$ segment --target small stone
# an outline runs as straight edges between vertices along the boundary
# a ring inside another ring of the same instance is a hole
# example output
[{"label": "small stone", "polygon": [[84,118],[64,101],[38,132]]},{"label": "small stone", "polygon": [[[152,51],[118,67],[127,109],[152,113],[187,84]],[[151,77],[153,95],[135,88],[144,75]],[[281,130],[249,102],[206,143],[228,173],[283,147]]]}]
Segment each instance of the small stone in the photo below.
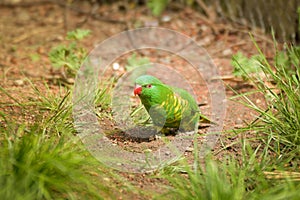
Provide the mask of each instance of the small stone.
[{"label": "small stone", "polygon": [[205,25],[201,25],[200,28],[200,30],[204,32],[210,29],[209,28],[209,27]]},{"label": "small stone", "polygon": [[168,15],[164,15],[161,20],[163,21],[161,22],[167,22],[171,21],[171,17]]},{"label": "small stone", "polygon": [[261,102],[261,100],[260,99],[256,99],[256,104],[262,103]]},{"label": "small stone", "polygon": [[237,118],[235,122],[234,128],[240,128],[244,126],[242,125],[243,123],[242,119],[238,118]]},{"label": "small stone", "polygon": [[161,139],[161,135],[155,135],[154,138],[155,136],[155,140],[157,140]]},{"label": "small stone", "polygon": [[165,154],[166,155],[168,156],[172,153],[170,151],[166,151]]},{"label": "small stone", "polygon": [[198,42],[199,45],[202,46],[206,46],[210,44],[211,44],[214,38],[214,37],[209,35],[203,38],[199,41]]},{"label": "small stone", "polygon": [[241,118],[237,118],[235,123],[239,125],[243,123],[242,119]]},{"label": "small stone", "polygon": [[68,78],[66,79],[67,83],[72,84],[76,83],[75,82],[74,78]]},{"label": "small stone", "polygon": [[187,147],[185,151],[187,152],[191,152],[195,149],[191,147]]},{"label": "small stone", "polygon": [[113,63],[113,69],[117,71],[118,69],[119,71],[120,67],[119,63]]},{"label": "small stone", "polygon": [[24,84],[24,80],[20,79],[21,80],[15,80],[14,83],[16,86],[23,86]]},{"label": "small stone", "polygon": [[231,49],[226,49],[222,51],[222,55],[225,56],[231,56],[233,53]]}]

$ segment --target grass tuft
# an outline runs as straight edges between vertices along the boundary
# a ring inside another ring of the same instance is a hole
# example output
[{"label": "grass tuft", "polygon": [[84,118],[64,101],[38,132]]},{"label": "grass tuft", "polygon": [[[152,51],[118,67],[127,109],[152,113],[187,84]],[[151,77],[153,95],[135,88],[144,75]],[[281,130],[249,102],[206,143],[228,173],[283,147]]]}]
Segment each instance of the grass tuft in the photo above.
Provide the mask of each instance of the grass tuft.
[{"label": "grass tuft", "polygon": [[[242,99],[240,102],[259,113],[258,118],[248,127],[253,131],[257,131],[265,135],[270,139],[265,139],[273,144],[274,150],[278,155],[278,156],[287,151],[291,152],[299,147],[300,143],[300,80],[299,82],[300,72],[299,64],[300,58],[300,47],[287,47],[286,51],[277,52],[274,61],[274,66],[268,61],[259,48],[255,42],[255,44],[258,50],[260,59],[258,61],[261,69],[265,75],[263,80],[260,76],[255,77],[253,76],[248,76],[249,80],[251,80],[261,94],[265,97],[267,108],[260,107],[251,101],[247,94],[241,95]],[[233,60],[242,69],[245,67],[237,60]]]},{"label": "grass tuft", "polygon": [[[54,199],[59,198],[77,199],[80,197],[88,196],[92,198],[101,198],[100,194],[97,190],[97,187],[90,180],[91,177],[87,174],[88,167],[94,165],[92,160],[87,157],[87,153],[83,150],[80,143],[62,133],[60,137],[53,137],[46,134],[48,127],[44,127],[37,124],[28,127],[24,125],[16,124],[10,122],[6,122],[5,127],[1,126],[0,157],[0,188],[0,195],[2,199]],[[101,188],[105,191],[105,187]]]}]

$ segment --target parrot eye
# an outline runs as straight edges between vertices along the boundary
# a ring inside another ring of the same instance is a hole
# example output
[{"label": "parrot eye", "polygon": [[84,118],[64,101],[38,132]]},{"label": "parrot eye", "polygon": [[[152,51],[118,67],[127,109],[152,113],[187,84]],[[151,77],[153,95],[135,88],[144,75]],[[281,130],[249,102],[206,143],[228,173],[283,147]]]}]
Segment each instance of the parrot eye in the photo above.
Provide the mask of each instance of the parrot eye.
[{"label": "parrot eye", "polygon": [[149,84],[145,87],[150,88],[153,86],[150,84]]}]

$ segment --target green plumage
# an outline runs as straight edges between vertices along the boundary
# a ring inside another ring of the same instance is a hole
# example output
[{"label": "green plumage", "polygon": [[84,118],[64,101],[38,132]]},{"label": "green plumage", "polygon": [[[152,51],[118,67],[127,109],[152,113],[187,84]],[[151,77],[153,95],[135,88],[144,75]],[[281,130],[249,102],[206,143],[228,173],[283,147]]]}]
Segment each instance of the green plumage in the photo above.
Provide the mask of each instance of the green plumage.
[{"label": "green plumage", "polygon": [[144,106],[149,114],[153,122],[156,126],[167,128],[173,128],[188,131],[194,130],[196,126],[200,116],[200,112],[197,104],[195,100],[190,93],[183,89],[178,88],[169,86],[164,84],[158,79],[152,76],[148,75],[144,75],[136,78],[136,88],[134,93],[139,95],[141,101]]}]

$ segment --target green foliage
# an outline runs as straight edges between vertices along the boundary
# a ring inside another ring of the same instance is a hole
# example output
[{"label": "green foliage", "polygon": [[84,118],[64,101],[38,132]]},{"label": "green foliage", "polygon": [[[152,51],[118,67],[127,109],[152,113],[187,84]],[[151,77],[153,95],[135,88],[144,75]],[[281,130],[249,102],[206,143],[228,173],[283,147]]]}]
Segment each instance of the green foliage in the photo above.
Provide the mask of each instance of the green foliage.
[{"label": "green foliage", "polygon": [[[33,98],[29,104],[16,104],[22,109],[27,109],[27,106],[33,106],[41,114],[36,116],[35,120],[29,124],[17,124],[7,120],[10,117],[0,112],[4,116],[0,120],[0,191],[1,199],[104,199],[103,195],[106,197],[113,197],[112,191],[115,186],[107,186],[103,178],[109,177],[110,180],[116,180],[119,178],[105,168],[86,151],[79,138],[76,137],[76,131],[72,122],[72,97],[71,92],[62,86],[57,94],[52,93],[50,89],[42,92],[29,81],[35,92],[37,98]],[[11,97],[8,92],[2,89],[7,96]],[[126,189],[127,184],[124,184],[121,188]],[[45,87],[48,87],[46,83]]]},{"label": "green foliage", "polygon": [[[299,65],[300,59],[299,47],[296,46],[288,47],[286,51],[277,53],[274,66],[269,63],[257,45],[256,45],[259,52],[259,57],[263,58],[256,61],[260,63],[259,65],[267,80],[261,80],[261,78],[253,76],[254,77],[247,76],[253,83],[258,88],[258,92],[265,96],[267,108],[258,106],[253,103],[248,96],[248,94],[239,95],[238,97],[242,97],[241,103],[258,112],[260,116],[254,122],[249,125],[249,129],[266,136],[262,140],[268,144],[272,144],[270,148],[275,152],[277,156],[289,157],[293,160],[294,156],[299,156],[300,132],[300,83],[299,79],[300,71]],[[274,84],[266,84],[266,82]],[[238,60],[236,64],[239,65]],[[296,165],[300,166],[297,162]]]},{"label": "green foliage", "polygon": [[[244,76],[256,86],[259,92],[265,96],[267,109],[254,104],[248,96],[251,93],[241,94],[234,97],[232,99],[243,98],[239,102],[258,112],[258,118],[246,127],[239,129],[231,130],[235,134],[243,134],[247,133],[247,137],[242,137],[240,143],[235,143],[235,146],[240,145],[237,155],[232,155],[222,159],[223,164],[213,161],[212,155],[208,157],[203,161],[198,156],[197,141],[194,148],[195,153],[194,158],[195,161],[192,167],[186,162],[181,163],[179,170],[187,175],[178,174],[175,167],[164,176],[173,185],[169,188],[169,192],[165,194],[166,199],[276,199],[298,199],[300,186],[299,164],[300,124],[300,73],[299,64],[300,58],[299,47],[296,46],[288,47],[286,51],[278,52],[274,60],[274,66],[269,63],[255,42],[259,54],[249,59],[242,55],[235,56],[233,62],[241,69],[240,72],[244,72]],[[257,70],[264,74],[267,80],[263,80],[246,72],[250,66],[249,62],[256,65]]]},{"label": "green foliage", "polygon": [[148,113],[143,105],[141,103],[141,105],[134,107],[133,108],[130,114],[130,116],[135,124],[140,125],[144,125],[148,126],[152,125],[151,119]]},{"label": "green foliage", "polygon": [[[245,80],[249,80],[251,76],[257,76],[257,73],[259,73],[263,72],[264,66],[262,66],[265,59],[264,55],[262,54],[258,54],[254,55],[249,58],[241,53],[242,52],[239,52],[233,56],[232,59],[231,63],[234,68],[233,74],[237,77],[241,77]],[[295,46],[291,48],[287,47],[286,46],[287,50],[285,51],[278,51],[273,60],[276,66],[275,67],[278,71],[278,67],[283,68],[285,69],[286,73],[290,74],[295,72],[295,68],[299,66],[300,48],[300,47]],[[268,65],[270,65],[269,62]]]},{"label": "green foliage", "polygon": [[275,57],[275,64],[277,69],[279,68],[283,68],[289,76],[296,73],[296,68],[299,68],[300,64],[300,59],[299,61],[300,55],[300,46],[294,46],[292,47],[286,47],[287,50],[285,51],[278,51]]},{"label": "green foliage", "polygon": [[[76,135],[76,131],[72,123],[72,97],[71,93],[68,89],[61,87],[58,94],[53,94],[50,89],[43,93],[28,80],[35,92],[36,98],[32,98],[31,102],[22,104],[10,95],[7,91],[0,87],[0,91],[17,103],[12,106],[17,106],[21,109],[28,109],[27,106],[34,106],[35,111],[39,111],[34,121],[23,123],[15,123],[8,120],[10,117],[0,111],[0,195],[1,199],[20,199],[24,200],[41,199],[114,199],[115,183],[117,180],[120,188],[128,194],[139,193],[130,183],[126,182],[120,177],[104,167],[87,152],[80,140]],[[106,102],[106,98],[102,96],[97,98],[96,94],[95,103],[99,103]],[[98,91],[103,94],[110,89],[103,91]]]},{"label": "green foliage", "polygon": [[[289,177],[275,178],[267,177],[267,170],[272,170],[273,165],[270,165],[270,157],[266,157],[264,153],[259,152],[260,147],[253,149],[248,141],[241,141],[242,151],[242,157],[239,162],[233,155],[223,159],[222,163],[213,160],[212,155],[207,156],[204,160],[200,160],[196,153],[194,157],[194,162],[192,166],[182,159],[178,168],[180,171],[173,170],[161,175],[171,183],[171,187],[168,187],[169,191],[157,199],[188,199],[192,200],[197,199],[209,200],[220,199],[273,199],[296,199],[299,197],[298,190],[300,187],[299,181],[290,179]],[[284,174],[284,170],[277,174],[279,175]],[[197,147],[194,151],[198,151]],[[185,172],[183,174],[178,172]]]},{"label": "green foliage", "polygon": [[[270,64],[259,49],[259,54],[248,58],[239,53],[232,60],[236,75],[253,82],[259,92],[265,96],[267,107],[260,107],[252,102],[246,93],[236,96],[242,98],[241,103],[258,112],[259,117],[245,129],[235,130],[236,133],[247,132],[257,133],[257,135],[247,135],[250,139],[241,141],[236,157],[229,156],[220,163],[207,156],[203,162],[195,152],[193,167],[183,160],[179,161],[180,166],[172,166],[172,170],[164,170],[159,171],[163,178],[169,181],[168,192],[158,199],[288,199],[299,199],[300,180],[299,173],[292,173],[299,170],[300,142],[300,68],[300,47],[295,46],[286,48],[288,50],[277,52],[274,61],[274,66]],[[38,98],[35,102],[29,102],[41,113],[31,125],[13,122],[6,119],[11,118],[1,112],[0,129],[0,199],[104,199],[113,193],[103,184],[102,177],[108,177],[106,173],[97,169],[99,165],[84,149],[80,141],[74,137],[76,133],[72,123],[72,109],[71,92],[62,88],[58,96],[51,93],[45,94],[33,86]],[[74,41],[68,46],[61,45],[51,51],[49,57],[56,67],[64,67],[68,72],[70,76],[74,76],[84,58],[85,50],[78,47],[77,41],[88,35],[88,31],[75,31],[68,34],[67,38]],[[110,94],[116,80],[102,82],[96,93],[94,104],[101,108],[100,113],[109,108],[111,100]],[[149,118],[144,107],[134,107],[131,116],[137,124],[146,123]],[[136,53],[127,59],[126,70],[130,71],[136,67],[150,62],[147,58],[137,58]],[[23,107],[27,105],[19,102],[1,87],[1,91],[16,102],[16,106]],[[266,172],[271,172],[275,169],[279,170],[278,177],[268,177]],[[257,72],[265,74],[266,81],[251,75]],[[126,193],[132,192],[135,188],[131,187]],[[289,176],[282,176],[286,171]],[[194,151],[198,151],[195,144]],[[96,175],[95,179],[91,174]]]},{"label": "green foliage", "polygon": [[[71,103],[68,91],[65,95],[59,96],[48,96],[41,95],[37,102],[33,102],[39,110],[46,110],[48,115],[37,117],[36,121],[31,125],[23,124],[17,124],[7,120],[4,114],[2,116],[4,122],[0,127],[0,195],[2,199],[56,199],[60,198],[73,199],[80,199],[84,198],[97,199],[102,199],[100,193],[104,194],[108,191],[107,187],[100,184],[96,184],[91,181],[92,177],[89,173],[102,173],[94,167],[99,164],[85,151],[79,139],[74,136],[75,132],[74,128],[71,123]],[[37,89],[36,93],[41,94]]]},{"label": "green foliage", "polygon": [[111,78],[108,80],[102,80],[97,89],[95,96],[94,103],[96,107],[98,117],[99,116],[101,116],[106,111],[110,110],[111,106],[112,98],[112,94],[113,88],[116,82],[116,80],[115,78]]},{"label": "green foliage", "polygon": [[165,9],[168,3],[168,0],[148,0],[147,3],[148,8],[149,8],[154,16],[160,16],[161,14]]},{"label": "green foliage", "polygon": [[249,58],[245,56],[240,52],[237,53],[237,54],[232,57],[232,65],[234,68],[233,75],[237,77],[242,77],[245,81],[248,77],[248,76],[254,73],[259,73],[262,71],[260,65],[262,58],[260,55],[255,55],[250,58]]},{"label": "green foliage", "polygon": [[151,63],[150,62],[150,60],[146,57],[137,57],[137,55],[138,54],[134,53],[128,58],[127,57],[127,62],[125,66],[125,68],[128,72],[129,71],[137,67]]},{"label": "green foliage", "polygon": [[54,67],[59,68],[63,67],[66,72],[67,76],[74,77],[87,55],[87,50],[79,45],[78,42],[89,35],[91,31],[87,30],[84,30],[78,29],[76,30],[68,33],[66,39],[73,41],[68,45],[59,45],[51,50],[49,54],[49,58],[51,62]]},{"label": "green foliage", "polygon": [[[54,199],[58,197],[62,197],[70,199],[78,199],[80,196],[85,197],[85,195],[96,198],[100,198],[95,186],[89,181],[90,177],[87,172],[84,166],[92,164],[83,153],[83,151],[76,142],[65,136],[57,138],[48,136],[44,134],[45,129],[36,124],[32,127],[18,126],[10,122],[6,128],[1,127],[1,142],[0,157],[1,155],[0,166],[0,195],[2,199]],[[84,189],[86,192],[80,194]]]},{"label": "green foliage", "polygon": [[91,31],[90,30],[76,29],[76,30],[68,32],[67,35],[66,39],[71,40],[73,40],[78,41],[83,39],[91,34]]},{"label": "green foliage", "polygon": [[32,102],[37,107],[40,112],[44,112],[48,116],[44,120],[43,126],[47,127],[47,134],[54,135],[61,135],[62,133],[71,135],[76,134],[72,122],[72,109],[71,92],[60,87],[60,92],[57,94],[53,94],[49,89],[46,94],[42,93],[39,89],[32,85],[35,91],[35,94],[39,97],[38,101]]},{"label": "green foliage", "polygon": [[173,188],[170,188],[168,195],[171,199],[185,199],[189,200],[196,199],[205,199],[209,200],[220,199],[241,199],[245,192],[243,182],[239,180],[235,180],[238,179],[239,174],[230,177],[226,176],[230,169],[227,169],[230,167],[220,169],[216,162],[210,160],[206,160],[206,164],[203,168],[199,167],[193,169],[185,164],[185,171],[188,177],[181,176],[180,174],[176,174],[172,176],[165,177],[172,183]]}]

